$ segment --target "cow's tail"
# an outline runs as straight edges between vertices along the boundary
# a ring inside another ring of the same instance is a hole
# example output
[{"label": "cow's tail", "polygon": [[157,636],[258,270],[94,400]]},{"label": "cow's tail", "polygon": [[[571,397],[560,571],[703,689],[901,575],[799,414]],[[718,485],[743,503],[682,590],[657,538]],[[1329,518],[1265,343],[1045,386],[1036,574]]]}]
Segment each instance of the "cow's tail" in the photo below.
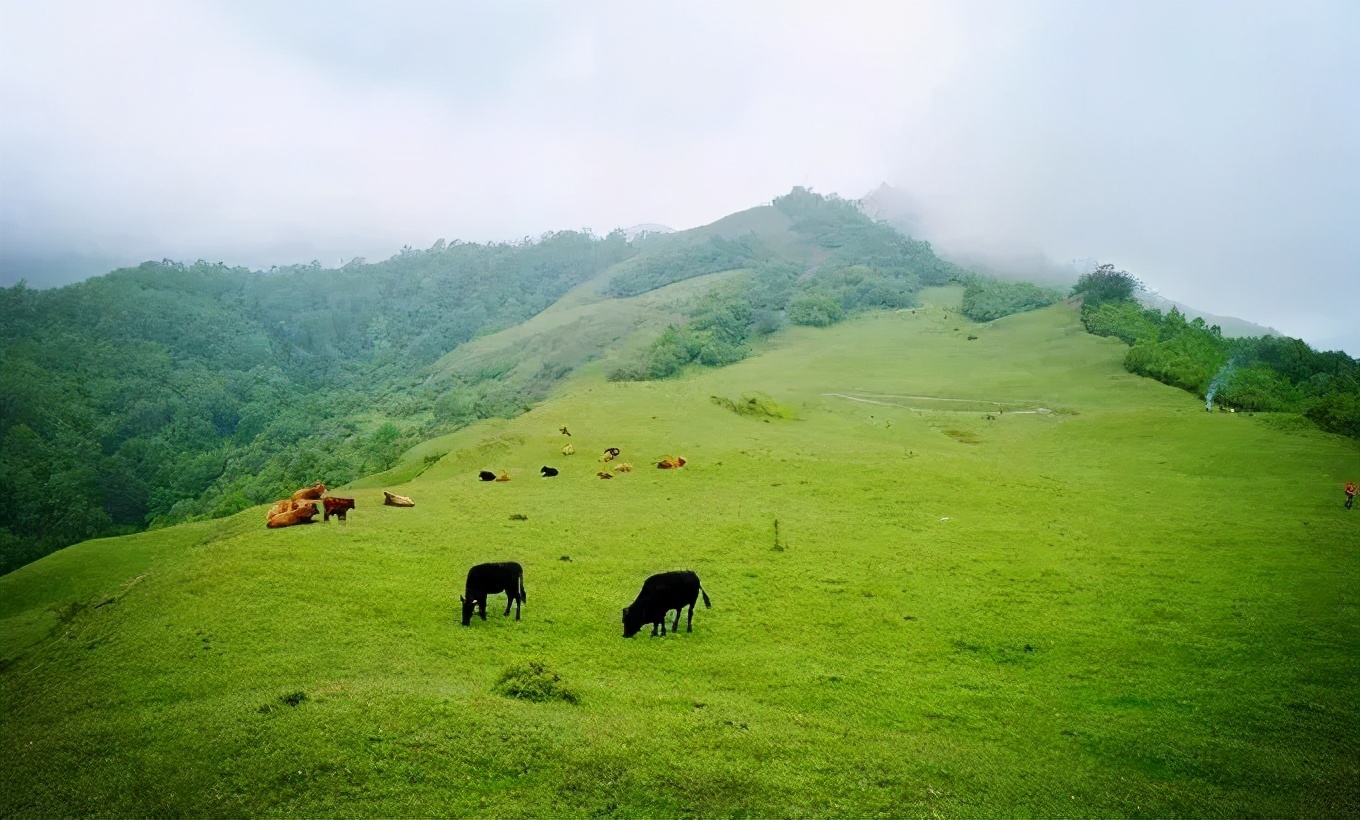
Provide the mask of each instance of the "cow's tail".
[{"label": "cow's tail", "polygon": [[527,603],[527,597],[523,579],[523,572],[521,571],[519,575],[519,598],[521,603]]},{"label": "cow's tail", "polygon": [[709,597],[706,592],[702,587],[702,585],[700,585],[699,589],[703,599],[706,608],[711,608],[711,602]]}]

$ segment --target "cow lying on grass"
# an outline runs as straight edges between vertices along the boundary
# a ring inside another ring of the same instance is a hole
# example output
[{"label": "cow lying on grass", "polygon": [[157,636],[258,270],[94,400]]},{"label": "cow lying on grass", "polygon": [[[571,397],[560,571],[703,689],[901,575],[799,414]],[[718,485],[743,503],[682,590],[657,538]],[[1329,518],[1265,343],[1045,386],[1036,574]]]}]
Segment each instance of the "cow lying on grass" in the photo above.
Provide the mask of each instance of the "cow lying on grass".
[{"label": "cow lying on grass", "polygon": [[315,500],[320,499],[327,490],[327,486],[319,481],[310,487],[304,488],[293,493],[291,497],[292,501]]},{"label": "cow lying on grass", "polygon": [[686,465],[686,460],[683,456],[675,458],[667,456],[657,464],[658,468],[663,469],[677,469]]},{"label": "cow lying on grass", "polygon": [[387,491],[383,491],[384,497],[384,504],[389,506],[406,507],[414,507],[414,501],[408,497],[393,494]]},{"label": "cow lying on grass", "polygon": [[317,512],[316,502],[312,501],[307,501],[299,504],[291,510],[279,513],[269,518],[267,522],[267,528],[280,528],[302,524],[314,523],[313,519]]},{"label": "cow lying on grass", "polygon": [[710,598],[702,588],[699,577],[691,570],[660,573],[647,578],[639,594],[633,603],[622,611],[625,638],[632,638],[647,622],[653,625],[653,636],[666,634],[665,622],[669,611],[673,609],[676,613],[672,631],[677,631],[681,610],[688,605],[687,632],[692,632],[692,616],[697,598],[702,594],[706,608],[711,608]]},{"label": "cow lying on grass", "polygon": [[483,470],[479,472],[479,478],[481,481],[488,482],[496,480],[496,473],[489,471]]},{"label": "cow lying on grass", "polygon": [[266,514],[266,520],[271,519],[277,515],[296,509],[298,503],[290,499],[284,499],[277,502],[269,508]]},{"label": "cow lying on grass", "polygon": [[553,477],[558,476],[559,472],[556,468],[544,465],[540,470],[542,477]]},{"label": "cow lying on grass", "polygon": [[574,455],[575,449],[572,444],[568,444],[563,447],[561,451],[564,456]]},{"label": "cow lying on grass", "polygon": [[328,522],[331,516],[335,515],[342,521],[346,520],[347,511],[355,508],[355,501],[351,498],[328,497],[322,498],[323,508],[323,522]]},{"label": "cow lying on grass", "polygon": [[505,615],[509,615],[513,603],[515,610],[515,620],[520,620],[520,606],[527,601],[523,580],[523,571],[521,565],[515,562],[475,564],[469,571],[465,583],[465,594],[459,598],[462,604],[462,626],[469,626],[475,609],[482,620],[486,620],[487,596],[504,592],[507,596]]}]

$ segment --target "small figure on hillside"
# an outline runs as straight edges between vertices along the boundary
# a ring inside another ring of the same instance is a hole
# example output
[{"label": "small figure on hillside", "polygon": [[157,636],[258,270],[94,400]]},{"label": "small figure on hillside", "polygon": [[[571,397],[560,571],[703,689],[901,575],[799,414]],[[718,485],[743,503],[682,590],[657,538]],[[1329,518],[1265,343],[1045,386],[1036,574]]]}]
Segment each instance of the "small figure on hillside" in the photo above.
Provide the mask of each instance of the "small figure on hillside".
[{"label": "small figure on hillside", "polygon": [[570,437],[571,435],[567,427],[564,425],[559,428],[561,433],[565,435]]},{"label": "small figure on hillside", "polygon": [[1346,509],[1352,509],[1354,500],[1357,490],[1356,484],[1353,482],[1348,482],[1345,486],[1345,493],[1346,497],[1345,506]]}]

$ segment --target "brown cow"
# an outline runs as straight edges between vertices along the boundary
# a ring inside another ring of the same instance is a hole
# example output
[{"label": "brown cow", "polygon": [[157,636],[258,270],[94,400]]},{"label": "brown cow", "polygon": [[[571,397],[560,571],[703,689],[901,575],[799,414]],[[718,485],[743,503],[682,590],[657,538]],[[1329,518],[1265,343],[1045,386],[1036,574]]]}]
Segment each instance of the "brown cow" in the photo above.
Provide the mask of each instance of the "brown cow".
[{"label": "brown cow", "polygon": [[657,467],[661,469],[676,469],[682,467],[686,464],[686,459],[683,457],[672,458],[668,456],[658,463]]},{"label": "brown cow", "polygon": [[318,480],[313,486],[301,489],[293,493],[291,497],[293,501],[314,500],[320,499],[327,490],[327,486]]},{"label": "brown cow", "polygon": [[495,477],[495,481],[502,482],[506,482],[512,480],[507,471],[502,471],[501,475],[496,478]]},{"label": "brown cow", "polygon": [[279,528],[302,524],[310,524],[317,511],[316,502],[308,501],[300,504],[292,510],[278,514],[269,519],[267,523],[267,528]]},{"label": "brown cow", "polygon": [[329,518],[333,515],[337,516],[341,521],[345,521],[347,511],[355,508],[355,500],[351,498],[326,497],[322,499],[324,509],[323,516],[323,522],[328,522]]},{"label": "brown cow", "polygon": [[387,491],[383,491],[385,505],[401,507],[415,507],[414,501],[408,497],[393,494]]},{"label": "brown cow", "polygon": [[613,474],[609,472],[605,471],[597,471],[597,476],[602,479],[613,479]]},{"label": "brown cow", "polygon": [[266,521],[279,514],[291,511],[297,508],[298,503],[290,499],[285,499],[277,502],[267,510]]}]

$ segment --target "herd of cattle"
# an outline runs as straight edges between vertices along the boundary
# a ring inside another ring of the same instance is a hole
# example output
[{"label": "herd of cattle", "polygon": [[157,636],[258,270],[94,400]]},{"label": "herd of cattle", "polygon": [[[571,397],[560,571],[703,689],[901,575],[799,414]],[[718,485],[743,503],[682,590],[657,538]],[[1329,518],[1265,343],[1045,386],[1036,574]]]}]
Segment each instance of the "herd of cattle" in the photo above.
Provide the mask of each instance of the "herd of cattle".
[{"label": "herd of cattle", "polygon": [[331,516],[335,515],[342,521],[346,520],[347,511],[355,508],[355,502],[352,498],[322,497],[328,491],[324,483],[318,481],[313,486],[301,489],[293,493],[291,498],[275,502],[267,511],[266,524],[267,528],[278,528],[302,524],[314,523],[313,519],[317,512],[316,501],[321,501],[323,508],[323,522],[328,522]]},{"label": "herd of cattle", "polygon": [[[666,621],[671,610],[676,611],[671,632],[677,632],[682,610],[688,607],[687,632],[692,632],[692,621],[695,604],[701,594],[706,608],[711,608],[711,601],[697,574],[690,569],[656,574],[646,579],[636,599],[621,611],[625,637],[632,638],[647,624],[652,624],[652,636],[666,635]],[[487,596],[504,593],[507,597],[505,616],[514,608],[516,621],[520,620],[521,606],[527,601],[522,567],[517,561],[477,564],[468,571],[464,593],[460,598],[462,609],[462,626],[470,626],[474,613],[486,620]]]},{"label": "herd of cattle", "polygon": [[[676,611],[671,632],[677,632],[682,609],[688,607],[687,631],[692,631],[693,608],[701,594],[706,608],[711,602],[696,573],[690,570],[659,573],[648,577],[634,602],[622,610],[624,637],[633,637],[647,624],[652,624],[652,636],[666,635],[666,621],[670,611]],[[474,611],[486,621],[487,596],[505,593],[507,597],[505,616],[514,608],[516,621],[520,620],[520,608],[526,601],[522,566],[516,562],[475,564],[468,572],[464,594],[461,598],[463,626],[470,626]],[[354,499],[326,496],[327,486],[319,481],[273,504],[267,512],[266,526],[271,529],[313,523],[318,501],[322,504],[325,523],[334,515],[344,522],[347,511],[355,508]],[[413,508],[413,499],[384,491],[384,505]],[[659,469],[678,469],[686,464],[686,458],[666,456],[656,464]],[[619,463],[610,470],[600,470],[596,476],[610,480],[616,473],[632,472],[632,464]],[[481,470],[480,481],[511,481],[509,473]],[[605,448],[599,462],[608,464],[621,455],[619,447]],[[542,478],[559,476],[558,469],[545,465],[539,470]],[[562,448],[563,455],[574,455],[575,447],[569,444]],[[565,426],[560,429],[563,434],[571,436]]]}]

